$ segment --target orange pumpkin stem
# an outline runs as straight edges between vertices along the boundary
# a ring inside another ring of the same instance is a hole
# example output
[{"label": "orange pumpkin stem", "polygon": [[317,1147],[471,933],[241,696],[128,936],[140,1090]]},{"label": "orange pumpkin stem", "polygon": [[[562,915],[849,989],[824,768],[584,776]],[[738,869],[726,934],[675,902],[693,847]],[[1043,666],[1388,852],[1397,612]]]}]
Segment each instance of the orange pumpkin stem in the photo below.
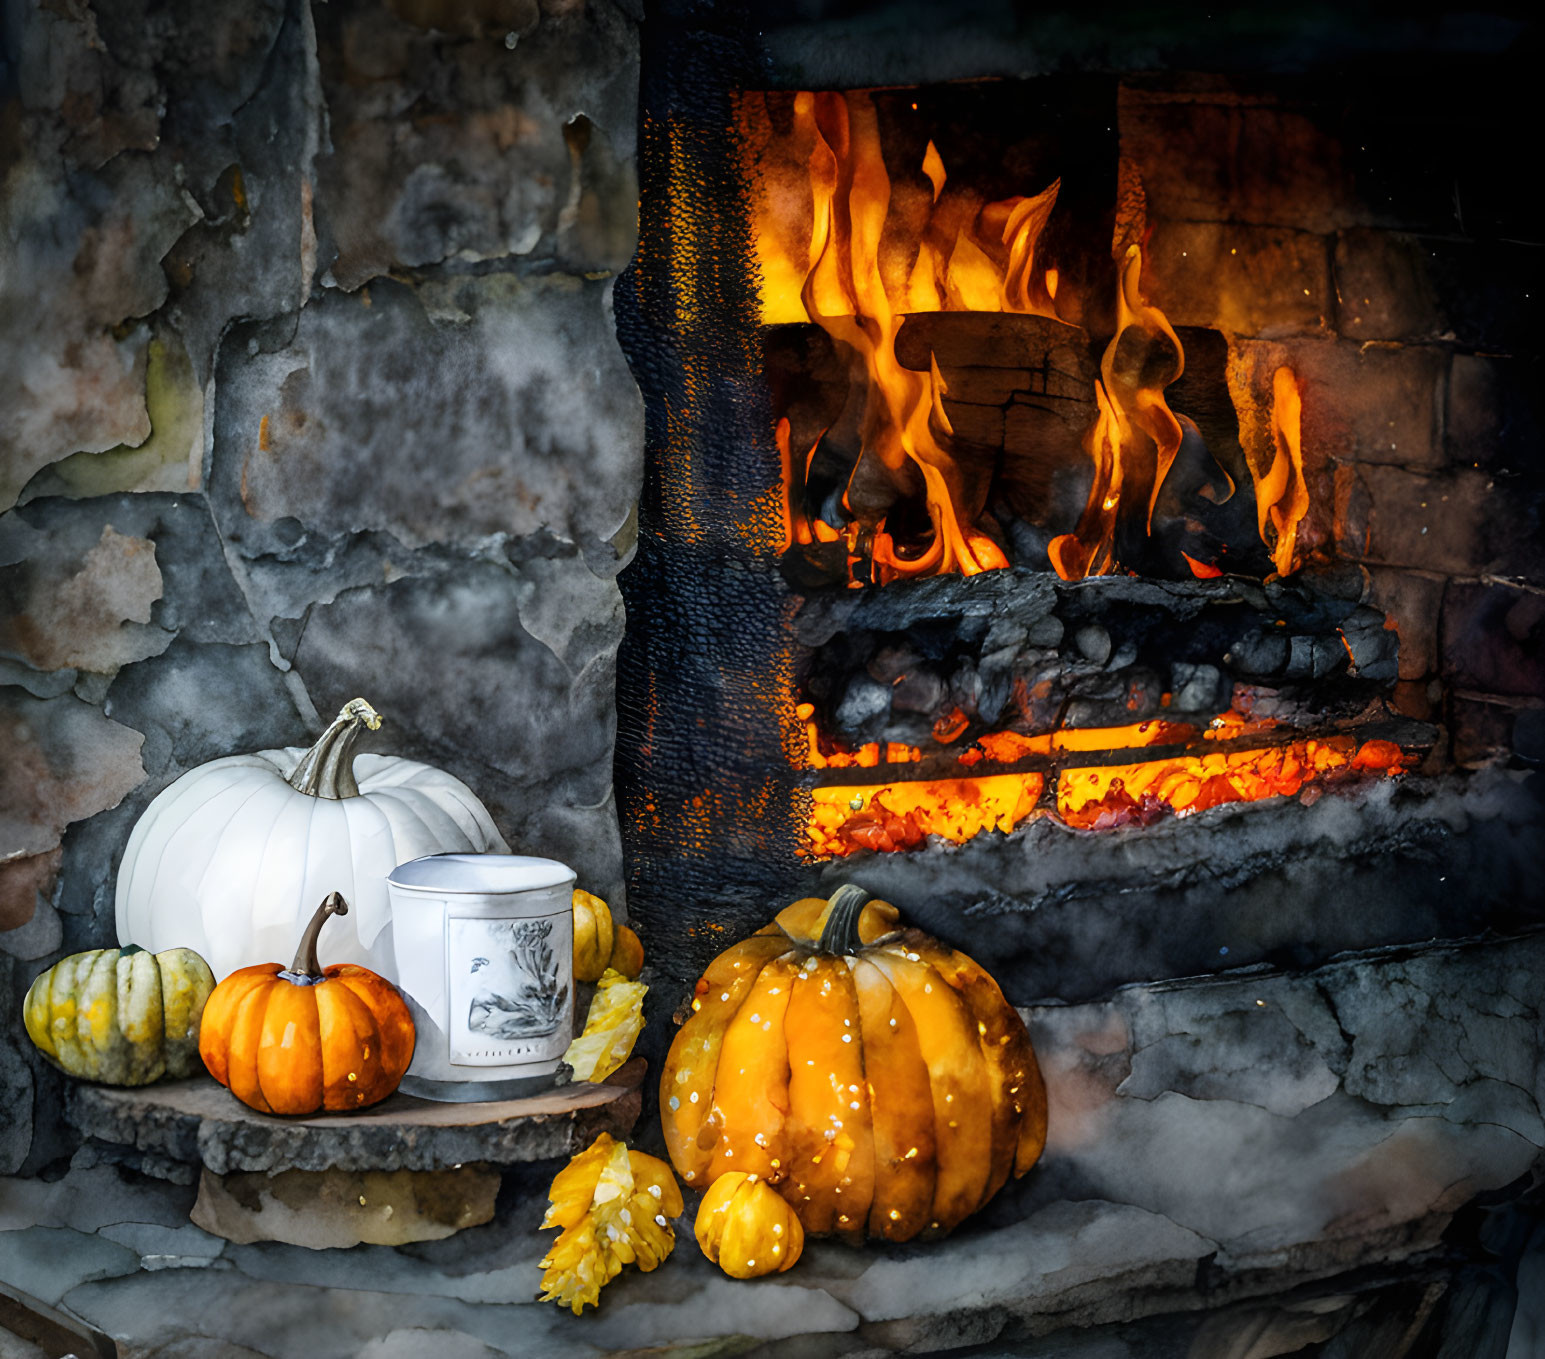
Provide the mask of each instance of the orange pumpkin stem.
[{"label": "orange pumpkin stem", "polygon": [[864,947],[859,932],[859,922],[864,908],[872,898],[872,894],[863,888],[853,884],[844,884],[830,897],[827,919],[817,946],[821,952],[834,955],[852,955]]},{"label": "orange pumpkin stem", "polygon": [[323,973],[318,960],[317,947],[320,931],[330,916],[348,914],[348,903],[335,891],[327,896],[317,909],[307,926],[290,969],[281,974],[286,980],[303,985],[311,985],[323,980]]}]

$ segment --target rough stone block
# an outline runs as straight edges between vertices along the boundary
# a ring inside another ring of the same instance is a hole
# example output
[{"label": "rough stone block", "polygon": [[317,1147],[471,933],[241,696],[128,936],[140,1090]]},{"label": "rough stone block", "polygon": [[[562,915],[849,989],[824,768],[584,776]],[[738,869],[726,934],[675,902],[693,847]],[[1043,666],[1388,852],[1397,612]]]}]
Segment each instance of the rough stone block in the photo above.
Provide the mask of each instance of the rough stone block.
[{"label": "rough stone block", "polygon": [[1366,347],[1328,339],[1268,342],[1233,339],[1229,351],[1230,378],[1237,407],[1248,404],[1250,411],[1240,410],[1242,437],[1248,425],[1252,466],[1259,457],[1270,461],[1269,424],[1274,373],[1283,365],[1295,373],[1302,398],[1301,437],[1306,468],[1323,467],[1329,460],[1399,465],[1419,470],[1436,470],[1445,464],[1442,429],[1443,398],[1448,376],[1448,353],[1432,347]]},{"label": "rough stone block", "polygon": [[584,885],[611,900],[621,885],[621,851],[610,789],[615,720],[612,676],[624,618],[616,584],[595,575],[571,548],[565,555],[533,558],[519,565],[476,560],[432,576],[415,576],[343,594],[310,610],[293,662],[316,706],[329,712],[363,691],[392,724],[394,749],[448,768],[476,791],[515,850],[557,858],[575,867]]},{"label": "rough stone block", "polygon": [[1509,704],[1468,695],[1451,695],[1448,703],[1451,755],[1454,765],[1473,770],[1507,762],[1512,755],[1513,739],[1518,710]]},{"label": "rough stone block", "polygon": [[46,898],[50,895],[57,880],[62,855],[59,846],[38,854],[17,856],[14,852],[0,861],[0,945],[16,955],[8,937],[32,921],[40,905],[47,907]]},{"label": "rough stone block", "polygon": [[1545,438],[1545,414],[1540,397],[1545,388],[1541,359],[1528,357],[1510,358],[1455,353],[1452,360],[1446,397],[1445,452],[1453,462],[1505,474],[1532,465]]},{"label": "rough stone block", "polygon": [[100,711],[70,694],[43,701],[9,687],[0,689],[0,742],[8,754],[0,769],[0,841],[10,853],[42,854],[56,847],[66,826],[115,806],[146,779],[140,756],[143,739],[138,732],[104,717]]},{"label": "rough stone block", "polygon": [[144,399],[150,427],[150,435],[137,445],[122,444],[101,452],[79,451],[40,470],[26,485],[19,503],[50,496],[91,497],[127,491],[184,492],[201,487],[204,449],[204,391],[182,338],[166,323],[153,325],[146,358]]},{"label": "rough stone block", "polygon": [[1148,301],[1162,310],[1172,325],[1206,327],[1244,336],[1267,338],[1324,332],[1330,326],[1333,309],[1328,243],[1325,237],[1285,228],[1152,218],[1150,239],[1144,250],[1143,291]]},{"label": "rough stone block", "polygon": [[180,637],[162,655],[121,671],[106,694],[107,714],[143,736],[145,769],[158,788],[192,767],[225,755],[305,742],[306,730],[284,677],[273,665],[265,645],[198,644]]},{"label": "rough stone block", "polygon": [[1442,676],[1453,687],[1488,694],[1545,699],[1545,595],[1504,585],[1452,582],[1444,592],[1442,608]]},{"label": "rough stone block", "polygon": [[634,164],[637,80],[635,23],[611,0],[575,5],[518,4],[501,16],[460,7],[373,4],[316,10],[318,55],[332,148],[318,160],[317,212],[324,243],[336,250],[330,277],[349,291],[395,267],[542,254],[578,270],[620,271],[634,252],[637,191]]},{"label": "rough stone block", "polygon": [[1439,577],[1379,567],[1369,569],[1369,599],[1387,614],[1399,637],[1399,676],[1401,680],[1416,681],[1436,673],[1438,658],[1438,618],[1444,592],[1444,581]]},{"label": "rough stone block", "polygon": [[364,1243],[393,1246],[440,1239],[492,1219],[500,1181],[498,1171],[481,1165],[433,1171],[281,1171],[276,1174],[238,1173],[221,1176],[202,1171],[191,1221],[205,1231],[234,1242],[277,1241],[313,1249],[347,1248]]},{"label": "rough stone block", "polygon": [[[0,214],[6,221],[12,253],[0,295],[0,366],[13,390],[7,420],[0,423],[0,506],[8,506],[36,470],[80,450],[95,452],[142,443],[150,432],[145,403],[145,361],[149,327],[120,328],[122,322],[153,312],[168,299],[170,255],[176,317],[202,382],[212,341],[233,314],[268,315],[276,288],[294,306],[303,294],[302,184],[319,125],[308,105],[309,18],[273,2],[199,15],[199,23],[150,22],[139,4],[67,11],[29,10],[10,34],[26,77],[17,106],[17,145],[26,149],[6,182]],[[223,209],[211,193],[226,178]],[[235,212],[229,183],[239,186]]]},{"label": "rough stone block", "polygon": [[1336,328],[1347,337],[1362,340],[1406,341],[1440,337],[1448,328],[1439,300],[1429,275],[1429,253],[1418,238],[1401,233],[1372,229],[1356,229],[1340,233],[1335,244],[1334,271],[1337,300]]},{"label": "rough stone block", "polygon": [[1122,86],[1118,98],[1121,155],[1139,174],[1151,217],[1277,226],[1324,234],[1363,218],[1367,210],[1358,202],[1339,136],[1309,112],[1286,106],[1271,94],[1242,89],[1182,90]]},{"label": "rough stone block", "polygon": [[542,530],[586,544],[610,539],[626,522],[641,479],[642,405],[611,328],[610,285],[557,274],[522,278],[500,273],[411,288],[380,281],[354,297],[333,294],[317,299],[283,330],[236,331],[222,352],[210,496],[225,537],[248,556],[289,554],[306,534],[336,539],[380,529],[410,547],[436,541],[470,545],[494,534],[525,535]]},{"label": "rough stone block", "polygon": [[[31,1046],[19,1024],[13,1021],[0,1032],[0,1104],[8,1114],[0,1124],[0,1174],[13,1175],[27,1162],[33,1144],[34,1081],[28,1055],[22,1049]],[[30,971],[6,952],[0,950],[0,998],[6,1002],[9,1013],[17,1013],[30,981]]]},{"label": "rough stone block", "polygon": [[162,597],[163,583],[152,541],[116,531],[111,524],[104,525],[98,540],[83,553],[11,516],[0,521],[0,554],[19,564],[0,584],[0,652],[42,671],[72,669],[107,674],[166,649],[173,634],[151,624],[151,606]]},{"label": "rough stone block", "polygon": [[1454,575],[1469,575],[1505,571],[1539,550],[1526,539],[1517,541],[1511,533],[1525,531],[1514,506],[1485,473],[1469,469],[1437,476],[1423,476],[1393,467],[1343,467],[1335,470],[1336,542],[1341,552],[1356,559]]},{"label": "rough stone block", "polygon": [[[137,599],[142,605],[151,585],[144,557],[150,558],[158,575],[159,597],[151,597],[149,626],[118,626],[116,633],[145,638],[131,644],[96,626],[77,644],[108,659],[128,646],[145,657],[165,649],[157,643],[175,634],[188,641],[237,643],[255,641],[260,636],[226,562],[223,546],[202,495],[114,494],[82,500],[51,499],[31,501],[0,522],[0,559],[27,559],[0,589],[0,598],[59,611],[58,592],[68,579],[81,573],[93,553],[103,556],[103,542],[118,544],[107,561],[73,588],[86,595],[108,567],[116,578],[126,544],[117,541],[121,537],[147,542],[150,550],[134,556],[135,569],[144,574]],[[110,590],[121,593],[128,582],[114,580]],[[99,669],[109,673],[118,666],[102,664]],[[74,631],[82,632],[81,620],[74,620]]]},{"label": "rough stone block", "polygon": [[[312,12],[267,0],[245,15],[247,31],[231,33],[217,20],[202,32],[215,51],[188,55],[212,69],[219,94],[194,87],[170,105],[169,120],[177,129],[177,150],[190,166],[187,178],[203,214],[167,254],[165,270],[174,287],[164,314],[185,341],[198,383],[208,381],[219,339],[234,318],[267,318],[295,310],[310,296],[318,262],[314,204],[315,158],[325,139],[325,111],[318,82]],[[245,48],[251,42],[262,55]]]}]

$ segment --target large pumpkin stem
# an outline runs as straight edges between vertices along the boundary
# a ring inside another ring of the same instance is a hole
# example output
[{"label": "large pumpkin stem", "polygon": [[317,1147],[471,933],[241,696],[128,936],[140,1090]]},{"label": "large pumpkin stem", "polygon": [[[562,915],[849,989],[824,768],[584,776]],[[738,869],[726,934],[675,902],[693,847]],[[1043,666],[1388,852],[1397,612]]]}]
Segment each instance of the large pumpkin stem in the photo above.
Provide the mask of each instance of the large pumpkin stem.
[{"label": "large pumpkin stem", "polygon": [[863,946],[859,931],[859,922],[863,909],[872,899],[872,894],[863,888],[853,884],[844,884],[830,897],[828,915],[818,945],[821,952],[836,955],[848,955],[858,952]]},{"label": "large pumpkin stem", "polygon": [[316,910],[302,937],[292,967],[279,975],[289,981],[303,985],[310,985],[323,980],[323,972],[318,960],[317,948],[320,931],[331,915],[347,915],[349,907],[344,898],[335,891],[327,897]]},{"label": "large pumpkin stem", "polygon": [[336,718],[301,759],[287,781],[296,790],[309,795],[330,800],[339,800],[360,795],[352,769],[353,748],[363,728],[377,730],[383,719],[364,698],[354,698],[343,707]]}]

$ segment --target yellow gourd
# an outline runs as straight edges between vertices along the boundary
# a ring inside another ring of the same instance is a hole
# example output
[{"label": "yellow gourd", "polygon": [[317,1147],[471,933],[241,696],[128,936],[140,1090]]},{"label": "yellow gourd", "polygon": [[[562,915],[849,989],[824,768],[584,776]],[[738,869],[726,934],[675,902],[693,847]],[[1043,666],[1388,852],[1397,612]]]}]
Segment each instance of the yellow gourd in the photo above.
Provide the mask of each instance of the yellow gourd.
[{"label": "yellow gourd", "polygon": [[704,1197],[695,1220],[695,1236],[704,1254],[732,1278],[747,1279],[789,1269],[801,1255],[805,1236],[798,1217],[786,1200],[757,1175],[731,1171],[717,1178]]},{"label": "yellow gourd", "polygon": [[576,889],[572,896],[573,928],[573,970],[576,981],[591,983],[598,981],[610,963],[615,942],[615,928],[609,907],[604,900],[588,892]]}]

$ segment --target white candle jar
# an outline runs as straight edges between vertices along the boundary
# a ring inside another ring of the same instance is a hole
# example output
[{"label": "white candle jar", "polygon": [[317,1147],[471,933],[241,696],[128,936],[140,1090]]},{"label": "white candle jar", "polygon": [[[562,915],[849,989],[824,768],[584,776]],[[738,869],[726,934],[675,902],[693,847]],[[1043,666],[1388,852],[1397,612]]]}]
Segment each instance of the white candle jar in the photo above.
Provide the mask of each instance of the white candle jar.
[{"label": "white candle jar", "polygon": [[552,1087],[572,1036],[574,1002],[572,898],[574,871],[551,859],[495,854],[437,854],[402,863],[388,876],[397,982],[409,1004],[417,1029],[416,1051],[400,1087],[404,1092],[437,1100],[464,1101],[510,1098]]}]

